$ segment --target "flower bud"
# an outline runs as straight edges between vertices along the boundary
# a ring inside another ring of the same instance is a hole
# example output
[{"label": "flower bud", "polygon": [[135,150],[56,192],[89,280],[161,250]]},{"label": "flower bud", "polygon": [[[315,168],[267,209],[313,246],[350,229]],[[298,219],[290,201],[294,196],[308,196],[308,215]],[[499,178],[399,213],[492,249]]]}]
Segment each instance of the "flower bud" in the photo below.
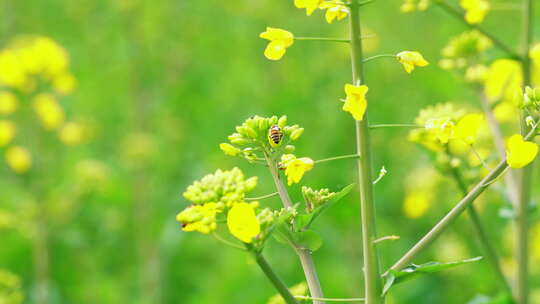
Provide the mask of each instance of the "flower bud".
[{"label": "flower bud", "polygon": [[220,145],[220,149],[227,155],[233,156],[237,156],[241,151],[241,150],[237,148],[230,144],[226,143],[221,143]]},{"label": "flower bud", "polygon": [[284,128],[287,122],[287,117],[288,116],[284,115],[279,118],[278,123],[277,123],[280,128]]},{"label": "flower bud", "polygon": [[295,146],[293,145],[288,145],[284,147],[284,153],[290,154],[291,153],[295,151]]},{"label": "flower bud", "polygon": [[296,140],[303,134],[304,130],[304,128],[300,128],[293,130],[290,137],[292,140]]}]

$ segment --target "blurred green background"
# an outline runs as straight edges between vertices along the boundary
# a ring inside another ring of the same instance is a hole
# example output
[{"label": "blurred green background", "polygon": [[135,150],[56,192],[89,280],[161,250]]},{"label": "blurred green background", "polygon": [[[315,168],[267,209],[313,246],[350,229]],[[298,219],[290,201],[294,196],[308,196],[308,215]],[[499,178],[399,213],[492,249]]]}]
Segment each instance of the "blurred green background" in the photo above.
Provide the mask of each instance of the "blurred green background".
[{"label": "blurred green background", "polygon": [[[348,45],[297,40],[281,61],[271,62],[262,55],[267,42],[257,37],[268,26],[287,29],[299,36],[347,37],[347,21],[326,24],[320,11],[309,18],[290,1],[88,0],[0,0],[0,47],[22,33],[49,36],[67,49],[78,85],[75,92],[61,101],[68,114],[92,125],[92,138],[86,144],[66,148],[51,144],[38,152],[49,157],[27,177],[15,175],[3,162],[0,167],[0,210],[5,222],[0,221],[0,268],[19,276],[26,303],[171,303],[196,304],[231,303],[264,303],[276,292],[249,257],[202,234],[182,232],[174,216],[189,204],[180,194],[192,181],[219,168],[239,167],[248,175],[261,177],[254,195],[263,195],[274,191],[268,171],[224,155],[218,147],[241,121],[252,115],[288,115],[290,123],[298,123],[307,130],[297,145],[296,154],[316,159],[354,153],[354,126],[349,114],[339,109],[344,83],[351,81]],[[467,29],[435,6],[425,13],[400,14],[400,1],[375,1],[362,10],[363,26],[376,36],[365,40],[368,55],[413,50],[421,51],[431,64],[408,75],[395,60],[387,59],[366,63],[366,80],[369,86],[370,116],[371,123],[412,123],[421,107],[450,100],[479,109],[477,96],[458,77],[437,67],[441,49],[451,37]],[[379,245],[385,270],[447,212],[460,195],[452,181],[436,176],[429,210],[415,220],[404,216],[403,203],[407,184],[424,182],[422,172],[431,168],[428,156],[407,140],[407,129],[384,129],[373,131],[374,165],[377,171],[383,164],[390,173],[375,187],[379,235],[401,235],[400,240]],[[358,195],[354,192],[323,216],[314,229],[323,236],[324,244],[314,257],[325,293],[331,297],[360,297],[363,293]],[[479,294],[496,294],[499,287],[486,261],[408,282],[395,288],[388,299],[388,303],[465,303]],[[415,262],[420,263],[435,259],[449,261],[481,255],[465,215],[451,229]],[[510,223],[497,215],[504,201],[498,184],[479,201],[483,218],[504,257],[505,270],[512,273]],[[310,186],[337,189],[355,181],[354,161],[319,164],[302,182]],[[270,240],[265,255],[287,283],[293,285],[303,280],[303,273],[294,252],[282,244]],[[519,24],[518,10],[490,12],[485,27],[518,48]],[[539,302],[538,258],[531,261],[533,269],[533,301]],[[281,202],[272,199],[262,202],[277,208]],[[299,186],[292,186],[293,197],[299,199]],[[38,299],[45,288],[49,301]],[[495,50],[489,55],[496,58],[502,55]]]}]

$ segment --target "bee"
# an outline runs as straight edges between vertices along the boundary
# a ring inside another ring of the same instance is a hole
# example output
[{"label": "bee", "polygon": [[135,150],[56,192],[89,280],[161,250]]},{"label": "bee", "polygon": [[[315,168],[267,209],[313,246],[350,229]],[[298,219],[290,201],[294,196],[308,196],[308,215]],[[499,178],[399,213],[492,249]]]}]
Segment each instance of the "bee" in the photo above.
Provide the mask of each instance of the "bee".
[{"label": "bee", "polygon": [[274,125],[269,128],[268,135],[269,141],[272,146],[276,146],[279,145],[283,137],[283,133],[278,125]]}]

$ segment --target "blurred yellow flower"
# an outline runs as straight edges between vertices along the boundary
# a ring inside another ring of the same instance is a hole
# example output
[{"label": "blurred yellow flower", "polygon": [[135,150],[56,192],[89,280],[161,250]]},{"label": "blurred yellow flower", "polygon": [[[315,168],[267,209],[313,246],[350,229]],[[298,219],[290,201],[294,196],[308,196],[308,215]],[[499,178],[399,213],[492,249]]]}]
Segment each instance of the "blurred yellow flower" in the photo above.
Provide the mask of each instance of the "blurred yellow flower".
[{"label": "blurred yellow flower", "polygon": [[51,94],[41,93],[34,98],[33,104],[34,110],[38,116],[44,128],[50,130],[55,129],[59,127],[63,124],[65,119],[65,115],[63,110],[56,100]]},{"label": "blurred yellow flower", "polygon": [[331,24],[333,21],[337,19],[338,21],[344,19],[349,13],[349,9],[342,1],[336,0],[338,1],[326,2],[325,2],[320,5],[320,9],[326,9],[325,18],[327,22],[327,23]]},{"label": "blurred yellow flower", "polygon": [[346,98],[344,104],[342,108],[345,111],[350,112],[354,119],[358,121],[362,121],[367,108],[367,101],[365,96],[368,91],[368,85],[363,85],[357,86],[350,84],[345,84],[344,89],[346,94]]},{"label": "blurred yellow flower", "polygon": [[278,60],[282,58],[285,53],[287,48],[291,46],[294,42],[294,36],[292,33],[282,29],[267,27],[265,32],[260,34],[260,38],[262,38],[270,41],[266,48],[264,52],[265,57],[271,60]]},{"label": "blurred yellow flower", "polygon": [[294,5],[298,8],[302,9],[306,8],[306,15],[309,16],[322,4],[323,0],[294,0]]},{"label": "blurred yellow flower", "polygon": [[241,153],[241,150],[228,143],[221,143],[219,146],[222,151],[227,155],[234,156],[236,156]]},{"label": "blurred yellow flower", "polygon": [[85,135],[85,131],[83,127],[79,124],[74,122],[68,122],[60,129],[59,133],[59,137],[62,142],[68,146],[72,146],[77,145],[83,142]]},{"label": "blurred yellow flower", "polygon": [[243,202],[235,203],[229,211],[227,217],[227,225],[229,230],[231,234],[240,240],[245,243],[251,243],[254,237],[256,237],[260,232],[260,224],[255,214],[254,207],[250,204]]},{"label": "blurred yellow flower", "polygon": [[414,12],[418,10],[421,11],[425,11],[430,5],[430,0],[405,0],[401,6],[400,7],[400,11],[403,13],[407,13]]},{"label": "blurred yellow flower", "polygon": [[12,141],[14,137],[16,132],[16,128],[13,122],[5,120],[0,120],[0,147],[6,146],[8,144]]},{"label": "blurred yellow flower", "polygon": [[297,158],[291,154],[282,155],[282,166],[285,167],[285,174],[288,179],[288,184],[289,186],[295,183],[299,183],[303,176],[306,172],[311,170],[314,166],[314,161],[310,158],[305,157],[301,158]]},{"label": "blurred yellow flower", "polygon": [[406,217],[413,219],[418,218],[422,216],[426,213],[429,208],[431,200],[432,200],[433,196],[432,192],[428,191],[420,190],[414,190],[406,194],[403,204],[403,211]]},{"label": "blurred yellow flower", "polygon": [[17,110],[18,106],[18,102],[17,98],[13,93],[6,91],[0,91],[0,114],[5,114],[3,115],[11,114]]},{"label": "blurred yellow flower", "polygon": [[490,100],[495,101],[502,99],[505,101],[510,101],[514,99],[517,94],[521,95],[521,87],[523,80],[521,70],[521,66],[518,61],[507,59],[498,59],[491,64],[487,73],[485,84],[485,94]]},{"label": "blurred yellow flower", "polygon": [[13,171],[20,174],[27,172],[30,168],[32,164],[32,159],[31,155],[28,150],[22,147],[18,146],[13,146],[8,148],[5,154],[6,161]]},{"label": "blurred yellow flower", "polygon": [[440,141],[440,143],[445,144],[452,138],[453,138],[455,129],[455,125],[450,118],[445,117],[443,118],[436,118],[428,120],[425,125],[425,129],[433,135],[436,139]]},{"label": "blurred yellow flower", "polygon": [[538,152],[538,146],[536,143],[524,140],[522,136],[518,134],[515,134],[508,139],[507,144],[506,154],[507,160],[508,165],[512,168],[522,168],[526,166],[534,160]]},{"label": "blurred yellow flower", "polygon": [[207,234],[211,232],[216,229],[217,225],[216,220],[216,214],[222,211],[223,204],[219,204],[210,202],[202,205],[194,205],[189,207],[185,209],[177,215],[176,220],[182,224],[182,230],[189,232],[192,231],[197,231],[202,233]]},{"label": "blurred yellow flower", "polygon": [[52,84],[53,87],[55,91],[63,95],[67,95],[73,92],[76,86],[77,81],[75,77],[71,74],[66,72],[58,75],[54,77]]},{"label": "blurred yellow flower", "polygon": [[484,19],[490,8],[489,2],[485,0],[460,0],[460,5],[465,11],[465,20],[470,24],[477,24],[481,23]]},{"label": "blurred yellow flower", "polygon": [[422,67],[427,66],[429,63],[425,60],[421,54],[421,53],[414,51],[402,51],[396,55],[397,58],[404,68],[407,73],[411,73],[414,70],[415,66]]},{"label": "blurred yellow flower", "polygon": [[514,122],[519,115],[519,108],[514,105],[510,102],[504,101],[506,102],[501,102],[496,105],[493,110],[493,113],[497,121],[502,122],[500,123],[509,122]]},{"label": "blurred yellow flower", "polygon": [[455,128],[454,133],[454,138],[460,139],[464,141],[469,145],[474,144],[477,138],[478,132],[482,125],[484,119],[482,114],[468,114],[461,118],[458,122]]}]

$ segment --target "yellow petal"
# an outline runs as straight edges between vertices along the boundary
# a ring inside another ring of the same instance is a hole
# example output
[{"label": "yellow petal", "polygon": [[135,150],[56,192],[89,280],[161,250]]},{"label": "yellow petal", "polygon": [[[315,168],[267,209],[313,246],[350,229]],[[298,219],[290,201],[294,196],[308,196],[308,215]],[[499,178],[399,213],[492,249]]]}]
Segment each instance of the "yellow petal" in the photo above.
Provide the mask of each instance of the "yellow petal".
[{"label": "yellow petal", "polygon": [[270,42],[267,46],[264,52],[265,57],[271,60],[280,60],[284,55],[286,51],[286,49],[284,45],[280,42],[275,41],[277,42]]},{"label": "yellow petal", "polygon": [[291,32],[281,29],[277,28],[267,27],[265,32],[261,33],[259,37],[268,40],[272,42],[279,42],[286,48],[292,45],[294,41],[294,36]]},{"label": "yellow petal", "polygon": [[367,101],[365,96],[369,88],[365,85],[355,86],[351,84],[346,84],[344,88],[345,89],[346,97],[345,102],[342,108],[345,111],[350,112],[354,119],[359,121],[363,120],[363,118],[367,108]]},{"label": "yellow petal", "polygon": [[476,140],[477,135],[479,130],[482,125],[483,121],[483,115],[479,114],[469,114],[462,117],[457,124],[454,131],[454,135],[456,138],[464,140],[469,145],[473,144]]},{"label": "yellow petal", "polygon": [[229,210],[227,218],[227,223],[230,233],[234,236],[240,240],[245,243],[251,243],[254,237],[260,233],[260,224],[256,216],[253,206],[247,203],[242,202],[234,204],[232,208]]},{"label": "yellow petal", "polygon": [[286,167],[285,174],[288,179],[288,186],[292,185],[294,183],[299,183],[305,173],[313,168],[314,162],[312,159],[304,157],[305,158],[300,158],[294,159],[288,162]]},{"label": "yellow petal", "polygon": [[421,53],[414,51],[402,51],[396,55],[397,58],[402,65],[407,73],[411,73],[415,66],[422,67],[427,66],[429,63],[425,60],[421,54]]},{"label": "yellow petal", "polygon": [[518,134],[511,136],[507,142],[507,148],[506,153],[507,161],[508,165],[512,168],[522,168],[526,166],[534,160],[538,152],[538,146],[536,143],[528,141],[524,141],[523,137]]}]

